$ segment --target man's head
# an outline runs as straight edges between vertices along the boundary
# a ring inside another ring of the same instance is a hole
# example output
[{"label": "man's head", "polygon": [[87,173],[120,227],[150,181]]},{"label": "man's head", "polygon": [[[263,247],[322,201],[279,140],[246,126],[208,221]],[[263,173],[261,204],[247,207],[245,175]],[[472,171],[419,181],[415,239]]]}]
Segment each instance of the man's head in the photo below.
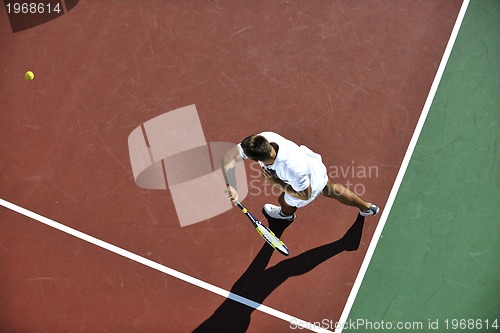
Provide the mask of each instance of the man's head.
[{"label": "man's head", "polygon": [[241,142],[241,146],[246,156],[251,159],[264,162],[268,161],[273,158],[273,149],[271,145],[268,140],[264,137],[260,135],[252,135],[247,137]]}]

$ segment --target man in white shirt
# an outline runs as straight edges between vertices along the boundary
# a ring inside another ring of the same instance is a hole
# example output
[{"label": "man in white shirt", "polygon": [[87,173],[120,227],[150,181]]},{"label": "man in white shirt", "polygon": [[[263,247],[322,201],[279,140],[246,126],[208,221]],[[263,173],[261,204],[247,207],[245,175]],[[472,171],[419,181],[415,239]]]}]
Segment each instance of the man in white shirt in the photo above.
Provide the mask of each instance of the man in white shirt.
[{"label": "man in white shirt", "polygon": [[377,214],[380,208],[363,200],[353,192],[339,184],[335,184],[328,179],[327,170],[323,163],[320,155],[315,153],[305,146],[300,146],[276,133],[270,132],[264,132],[245,138],[242,142],[226,153],[222,160],[224,176],[226,180],[227,192],[230,200],[237,200],[238,196],[235,184],[229,181],[228,172],[234,167],[236,158],[240,157],[244,159],[249,158],[258,162],[262,168],[262,173],[264,180],[283,191],[278,199],[280,206],[269,204],[264,205],[264,210],[271,218],[294,221],[297,208],[305,206],[322,194],[328,197],[334,198],[344,204],[356,207],[360,210],[360,214],[364,216]]}]

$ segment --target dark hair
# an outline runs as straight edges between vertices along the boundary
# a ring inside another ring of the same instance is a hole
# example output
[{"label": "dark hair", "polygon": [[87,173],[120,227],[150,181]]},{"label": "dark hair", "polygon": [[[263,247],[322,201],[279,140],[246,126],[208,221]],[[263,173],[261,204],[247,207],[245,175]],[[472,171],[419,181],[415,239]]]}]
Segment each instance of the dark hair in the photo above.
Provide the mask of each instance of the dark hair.
[{"label": "dark hair", "polygon": [[246,156],[254,160],[258,160],[262,161],[267,159],[271,157],[271,146],[267,139],[260,135],[253,135],[248,137],[247,137],[241,142],[241,146]]}]

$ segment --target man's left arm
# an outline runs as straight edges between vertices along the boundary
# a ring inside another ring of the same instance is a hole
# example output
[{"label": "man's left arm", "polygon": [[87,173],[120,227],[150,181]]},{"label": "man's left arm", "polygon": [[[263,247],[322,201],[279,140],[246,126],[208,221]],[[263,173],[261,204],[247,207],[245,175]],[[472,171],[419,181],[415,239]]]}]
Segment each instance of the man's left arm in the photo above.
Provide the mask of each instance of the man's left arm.
[{"label": "man's left arm", "polygon": [[[301,200],[307,200],[311,198],[312,192],[310,181],[307,188],[303,190],[299,191],[295,190],[292,185],[285,183],[282,179],[278,178],[276,174],[270,170],[263,168],[262,172],[264,179],[272,185],[277,187],[283,191],[291,196]],[[306,177],[308,176],[303,176]]]}]

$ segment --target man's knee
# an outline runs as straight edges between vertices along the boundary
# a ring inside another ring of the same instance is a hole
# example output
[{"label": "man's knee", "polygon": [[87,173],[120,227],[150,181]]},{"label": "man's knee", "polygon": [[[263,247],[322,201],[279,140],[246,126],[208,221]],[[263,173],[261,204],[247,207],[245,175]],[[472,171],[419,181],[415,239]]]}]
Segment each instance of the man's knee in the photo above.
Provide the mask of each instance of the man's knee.
[{"label": "man's knee", "polygon": [[328,182],[324,189],[323,190],[323,195],[330,197],[338,197],[343,195],[345,191],[345,189],[342,185],[334,183],[330,181],[328,181]]},{"label": "man's knee", "polygon": [[278,200],[279,204],[283,207],[283,206],[286,207],[292,207],[287,203],[286,202],[284,196],[284,192],[279,196]]},{"label": "man's knee", "polygon": [[282,208],[282,212],[283,211],[294,213],[297,208],[297,207],[291,205],[286,202],[284,193],[283,193],[279,196],[278,201],[279,203]]}]

